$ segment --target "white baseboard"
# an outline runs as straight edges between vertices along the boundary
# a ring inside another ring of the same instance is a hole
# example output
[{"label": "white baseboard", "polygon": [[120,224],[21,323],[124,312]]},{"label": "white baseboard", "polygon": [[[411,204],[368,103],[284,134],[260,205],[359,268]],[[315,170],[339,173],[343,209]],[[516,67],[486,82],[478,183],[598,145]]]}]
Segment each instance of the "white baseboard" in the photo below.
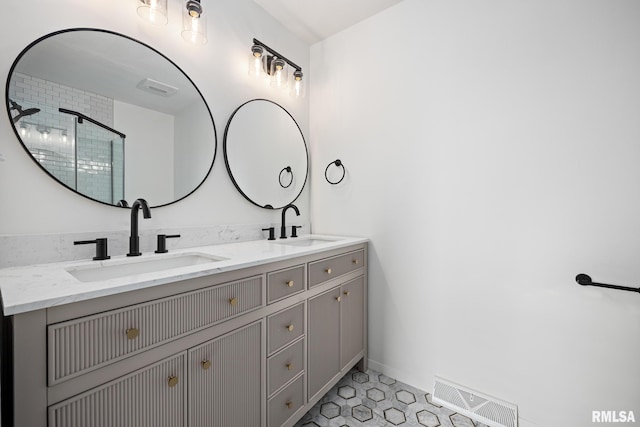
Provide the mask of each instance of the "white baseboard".
[{"label": "white baseboard", "polygon": [[432,393],[433,384],[428,384],[426,379],[421,379],[416,377],[415,373],[411,373],[396,369],[383,364],[369,358],[368,363],[369,368],[375,371],[382,373],[387,376],[401,382],[424,391],[427,393]]}]

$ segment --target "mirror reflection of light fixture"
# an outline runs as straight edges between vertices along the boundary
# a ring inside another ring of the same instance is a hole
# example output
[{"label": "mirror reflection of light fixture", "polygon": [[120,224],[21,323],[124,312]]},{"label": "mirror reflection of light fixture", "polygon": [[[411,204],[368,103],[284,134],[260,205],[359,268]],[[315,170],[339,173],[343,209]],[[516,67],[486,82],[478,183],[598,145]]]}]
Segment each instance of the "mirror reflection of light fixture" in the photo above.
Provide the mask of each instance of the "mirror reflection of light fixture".
[{"label": "mirror reflection of light fixture", "polygon": [[40,134],[40,138],[44,140],[47,140],[51,131],[51,130],[49,127],[41,126],[40,125],[36,127],[36,129]]},{"label": "mirror reflection of light fixture", "polygon": [[26,136],[27,134],[28,129],[26,124],[25,123],[21,123],[20,126],[20,133],[22,137]]},{"label": "mirror reflection of light fixture", "polygon": [[[260,41],[254,38],[249,59],[249,75],[256,78],[260,77],[266,74],[270,79],[272,86],[281,89],[290,88],[289,92],[291,96],[298,97],[304,96],[304,88],[302,68]],[[293,71],[291,72],[292,80],[290,83],[288,76],[290,67]],[[269,54],[264,54],[265,49]]]},{"label": "mirror reflection of light fixture", "polygon": [[167,0],[137,0],[138,5],[137,12],[140,17],[155,25],[164,25],[168,23],[167,4]]},{"label": "mirror reflection of light fixture", "polygon": [[203,12],[203,9],[200,0],[187,0],[183,9],[183,24],[182,37],[187,41],[197,44],[206,44],[207,42],[206,16]]}]

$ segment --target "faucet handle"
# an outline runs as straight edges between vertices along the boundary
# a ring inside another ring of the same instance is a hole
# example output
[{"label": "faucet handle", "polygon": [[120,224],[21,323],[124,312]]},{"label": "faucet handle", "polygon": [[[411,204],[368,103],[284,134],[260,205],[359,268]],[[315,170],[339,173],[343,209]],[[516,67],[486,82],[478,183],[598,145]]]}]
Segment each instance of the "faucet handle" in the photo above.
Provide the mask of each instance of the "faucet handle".
[{"label": "faucet handle", "polygon": [[291,229],[291,237],[294,238],[298,237],[297,233],[297,229],[302,228],[302,226],[299,226],[293,225]]},{"label": "faucet handle", "polygon": [[157,249],[154,253],[167,253],[168,251],[166,248],[166,239],[169,238],[178,238],[182,236],[178,235],[172,235],[158,234],[157,237]]},{"label": "faucet handle", "polygon": [[106,260],[111,258],[108,254],[108,247],[107,238],[98,238],[94,240],[74,241],[74,245],[96,244],[96,255],[92,260]]},{"label": "faucet handle", "polygon": [[275,240],[275,227],[271,227],[267,228],[263,228],[262,231],[269,231],[269,236],[268,240]]}]

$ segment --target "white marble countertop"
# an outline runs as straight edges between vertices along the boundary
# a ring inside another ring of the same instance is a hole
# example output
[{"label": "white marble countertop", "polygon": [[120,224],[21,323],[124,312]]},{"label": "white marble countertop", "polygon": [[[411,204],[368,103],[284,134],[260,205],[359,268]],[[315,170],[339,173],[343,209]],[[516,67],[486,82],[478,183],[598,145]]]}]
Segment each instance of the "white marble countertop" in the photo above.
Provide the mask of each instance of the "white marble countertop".
[{"label": "white marble countertop", "polygon": [[[264,240],[241,242],[173,250],[166,254],[145,253],[138,257],[114,256],[109,260],[103,261],[82,260],[25,266],[0,269],[0,290],[5,315],[13,315],[31,311],[164,284],[283,260],[367,242],[367,238],[315,235],[307,235],[294,239],[269,241]],[[205,256],[224,258],[218,261],[113,278],[105,280],[81,281],[66,270],[79,270],[101,266],[120,265],[158,260],[178,257],[187,254],[201,254]],[[313,240],[312,244],[304,245],[304,240]]]}]

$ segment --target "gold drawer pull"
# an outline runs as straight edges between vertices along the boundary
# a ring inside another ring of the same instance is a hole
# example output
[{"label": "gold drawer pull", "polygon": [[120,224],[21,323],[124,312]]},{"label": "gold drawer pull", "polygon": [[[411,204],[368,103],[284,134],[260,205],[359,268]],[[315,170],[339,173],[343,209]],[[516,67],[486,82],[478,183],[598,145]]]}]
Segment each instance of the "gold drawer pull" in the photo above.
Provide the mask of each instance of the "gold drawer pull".
[{"label": "gold drawer pull", "polygon": [[344,295],[347,296],[351,295],[350,294],[350,291],[344,291]]},{"label": "gold drawer pull", "polygon": [[205,360],[201,362],[202,369],[204,370],[208,370],[211,366],[211,362],[209,360]]},{"label": "gold drawer pull", "polygon": [[293,402],[289,401],[287,401],[286,404],[287,408],[290,409],[292,408],[293,404]]},{"label": "gold drawer pull", "polygon": [[330,268],[328,268],[324,271],[328,274],[332,274],[332,269]]},{"label": "gold drawer pull", "polygon": [[293,364],[291,363],[287,363],[286,366],[289,371],[293,369]]},{"label": "gold drawer pull", "polygon": [[289,281],[287,281],[286,284],[288,287],[293,287],[294,285],[294,281],[292,280]]},{"label": "gold drawer pull", "polygon": [[341,301],[341,297],[339,296],[335,298],[337,302],[340,302]]},{"label": "gold drawer pull", "polygon": [[295,325],[291,324],[286,327],[286,328],[289,332],[293,332],[294,330],[294,326]]},{"label": "gold drawer pull", "polygon": [[353,259],[352,262],[354,265],[358,265],[359,264],[359,260],[357,259]]},{"label": "gold drawer pull", "polygon": [[236,306],[238,302],[238,299],[234,297],[230,299],[229,300],[229,304],[232,306]]},{"label": "gold drawer pull", "polygon": [[168,386],[171,387],[175,387],[178,383],[179,381],[177,376],[170,376],[168,379]]},{"label": "gold drawer pull", "polygon": [[132,340],[138,337],[139,335],[139,330],[136,328],[130,328],[126,330],[126,335],[129,340]]}]

